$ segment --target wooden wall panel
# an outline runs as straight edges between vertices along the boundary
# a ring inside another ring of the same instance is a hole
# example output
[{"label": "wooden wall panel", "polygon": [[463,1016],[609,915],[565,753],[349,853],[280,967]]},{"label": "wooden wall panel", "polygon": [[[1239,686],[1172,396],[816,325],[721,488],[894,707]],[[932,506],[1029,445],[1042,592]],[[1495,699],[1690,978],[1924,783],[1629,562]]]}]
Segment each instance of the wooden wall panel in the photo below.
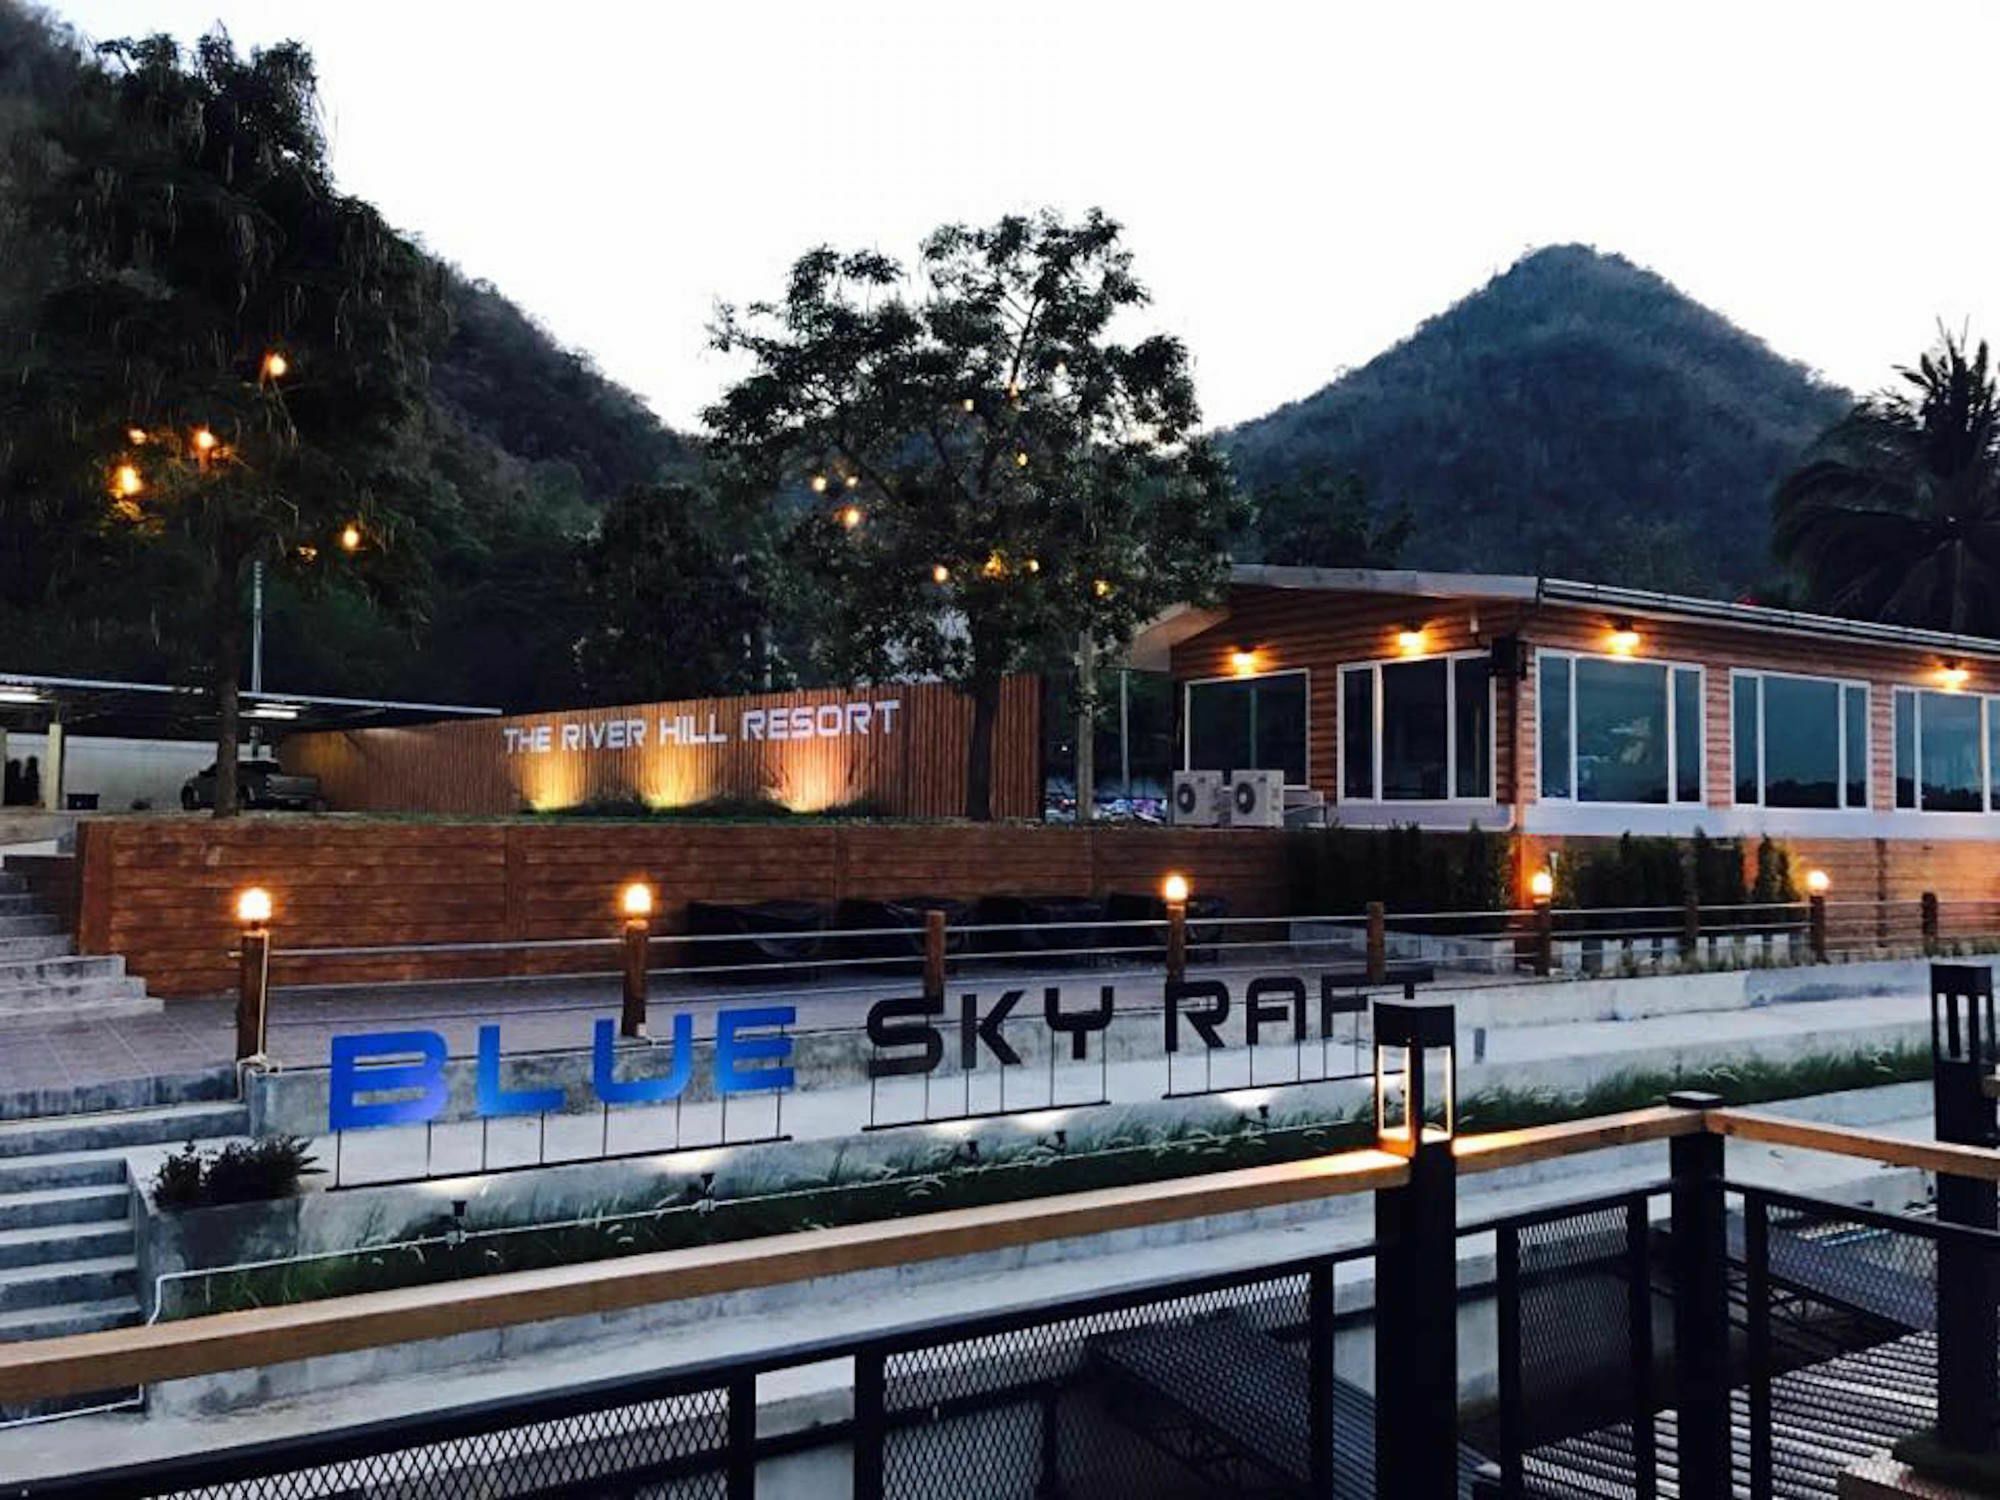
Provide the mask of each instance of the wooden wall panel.
[{"label": "wooden wall panel", "polygon": [[[659,892],[661,931],[681,930],[688,901],[930,896],[970,900],[988,894],[1097,894],[1153,890],[1169,870],[1186,872],[1198,891],[1222,894],[1240,915],[1273,915],[1285,910],[1285,837],[1276,831],[897,824],[754,825],[482,823],[436,824],[250,817],[228,823],[176,818],[84,820],[78,834],[87,910],[98,915],[83,928],[85,951],[121,953],[157,994],[173,998],[226,992],[234,985],[232,898],[251,883],[272,890],[279,949],[611,937],[617,932],[616,893],[630,879],[649,879]],[[378,982],[612,969],[615,955],[608,950],[278,960],[277,983]]]},{"label": "wooden wall panel", "polygon": [[[873,688],[833,689],[595,709],[410,727],[304,733],[286,739],[280,754],[288,768],[318,776],[330,805],[339,810],[491,815],[558,809],[605,799],[640,801],[656,807],[686,806],[716,798],[769,799],[804,812],[867,800],[895,816],[946,817],[964,814],[970,700],[937,683],[899,683]],[[1039,679],[1018,675],[1004,684],[994,746],[993,810],[997,817],[1029,818],[1041,815]],[[773,740],[769,728],[779,715],[788,728],[801,710],[840,734]],[[546,749],[508,748],[530,744],[544,733]],[[580,743],[565,747],[566,730]]]}]

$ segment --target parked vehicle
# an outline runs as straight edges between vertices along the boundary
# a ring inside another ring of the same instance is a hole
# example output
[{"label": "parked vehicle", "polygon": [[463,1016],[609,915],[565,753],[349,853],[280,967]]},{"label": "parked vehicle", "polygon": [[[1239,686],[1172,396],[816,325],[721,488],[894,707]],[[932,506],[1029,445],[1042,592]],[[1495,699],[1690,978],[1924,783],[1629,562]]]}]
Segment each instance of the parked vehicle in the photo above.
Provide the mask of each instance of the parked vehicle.
[{"label": "parked vehicle", "polygon": [[[327,809],[318,779],[314,776],[288,774],[273,760],[252,760],[238,762],[238,797],[240,806],[247,809],[283,809],[320,813]],[[183,784],[180,801],[184,810],[212,809],[215,804],[217,765],[213,763]]]}]

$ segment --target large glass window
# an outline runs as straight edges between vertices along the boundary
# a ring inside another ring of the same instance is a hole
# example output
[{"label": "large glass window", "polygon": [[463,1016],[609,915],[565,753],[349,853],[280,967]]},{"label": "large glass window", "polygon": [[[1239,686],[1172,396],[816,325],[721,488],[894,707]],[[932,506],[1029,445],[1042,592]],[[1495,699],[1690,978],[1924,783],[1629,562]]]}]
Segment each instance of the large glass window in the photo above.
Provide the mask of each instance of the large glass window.
[{"label": "large glass window", "polygon": [[1303,671],[1264,676],[1189,683],[1186,688],[1186,768],[1228,771],[1256,769],[1282,769],[1288,784],[1305,786],[1307,779],[1308,678]]},{"label": "large glass window", "polygon": [[1986,758],[1988,717],[1994,710],[1990,700],[1974,695],[1898,689],[1895,701],[1895,771],[1898,805],[1933,812],[1983,812],[1990,807]]},{"label": "large glass window", "polygon": [[1559,657],[1543,655],[1541,677],[1541,789],[1544,798],[1572,797],[1579,802],[1631,804],[1695,803],[1701,800],[1703,755],[1701,672],[1696,667],[1595,657]]},{"label": "large glass window", "polygon": [[1737,673],[1732,686],[1736,800],[1739,804],[1802,809],[1858,809],[1867,806],[1866,685],[1782,674]]},{"label": "large glass window", "polygon": [[1346,666],[1342,670],[1342,795],[1349,800],[1433,801],[1484,799],[1492,797],[1492,693],[1488,656],[1436,657]]}]

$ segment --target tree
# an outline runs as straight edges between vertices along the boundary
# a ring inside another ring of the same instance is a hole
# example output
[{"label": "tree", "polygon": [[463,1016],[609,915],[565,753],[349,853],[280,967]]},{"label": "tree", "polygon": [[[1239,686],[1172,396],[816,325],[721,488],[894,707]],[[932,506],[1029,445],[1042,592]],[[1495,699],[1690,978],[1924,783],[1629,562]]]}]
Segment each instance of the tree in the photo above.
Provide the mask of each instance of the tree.
[{"label": "tree", "polygon": [[811,593],[815,665],[834,675],[934,674],[966,691],[974,705],[965,806],[973,819],[990,817],[992,735],[1004,676],[1081,638],[1112,646],[1167,604],[1209,596],[1226,578],[1226,547],[1240,512],[1223,462],[1203,437],[1185,348],[1164,334],[1123,342],[1111,325],[1147,302],[1115,223],[1095,210],[1074,225],[1051,213],[1006,217],[989,227],[943,226],[922,244],[917,279],[884,254],[813,249],[795,264],[781,302],[723,308],[712,337],[718,351],[747,354],[754,368],[704,414],[723,456],[754,482],[790,492],[800,512],[787,547]]},{"label": "tree", "polygon": [[730,526],[713,496],[688,484],[665,483],[631,489],[607,509],[597,532],[584,547],[581,561],[590,626],[578,649],[587,691],[598,700],[628,702],[751,691],[767,685],[767,582],[770,570],[769,550],[748,517]]},{"label": "tree", "polygon": [[1394,568],[1412,529],[1413,517],[1406,504],[1379,515],[1359,473],[1319,473],[1267,488],[1255,497],[1264,561],[1276,564],[1325,567]]},{"label": "tree", "polygon": [[1968,357],[1963,340],[1948,334],[1912,369],[1899,369],[1903,385],[1863,401],[1821,437],[1799,467],[1780,483],[1774,497],[1775,553],[1802,575],[1809,604],[1833,613],[1979,634],[2000,634],[2000,410],[1985,342]]},{"label": "tree", "polygon": [[24,304],[5,357],[8,479],[28,503],[125,548],[170,555],[203,601],[219,707],[217,815],[235,812],[244,582],[254,561],[312,576],[365,563],[376,582],[409,591],[421,586],[422,550],[397,544],[423,521],[424,488],[411,426],[426,393],[426,355],[447,328],[442,273],[365,204],[333,189],[309,54],[289,42],[241,58],[219,30],[185,53],[170,37],[109,43],[41,134],[21,178],[22,221],[39,243],[58,246],[56,269]]}]

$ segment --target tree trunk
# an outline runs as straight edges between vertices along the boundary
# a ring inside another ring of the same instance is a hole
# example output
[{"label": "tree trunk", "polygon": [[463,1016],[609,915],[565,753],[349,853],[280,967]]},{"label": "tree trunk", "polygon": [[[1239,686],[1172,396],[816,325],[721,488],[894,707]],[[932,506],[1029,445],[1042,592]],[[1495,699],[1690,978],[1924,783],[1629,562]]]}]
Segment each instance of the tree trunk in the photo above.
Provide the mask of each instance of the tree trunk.
[{"label": "tree trunk", "polygon": [[992,819],[992,779],[993,743],[997,725],[1001,686],[1000,677],[981,674],[971,686],[973,712],[968,752],[966,816],[973,821],[984,822]]},{"label": "tree trunk", "polygon": [[1091,634],[1086,630],[1079,638],[1077,663],[1078,667],[1078,715],[1076,729],[1075,776],[1076,818],[1078,823],[1093,821],[1095,814],[1095,788],[1096,644]]},{"label": "tree trunk", "polygon": [[216,616],[217,762],[213,815],[217,818],[235,817],[239,809],[238,742],[240,733],[239,686],[243,638],[240,592],[242,561],[233,551],[225,551],[218,559]]}]

